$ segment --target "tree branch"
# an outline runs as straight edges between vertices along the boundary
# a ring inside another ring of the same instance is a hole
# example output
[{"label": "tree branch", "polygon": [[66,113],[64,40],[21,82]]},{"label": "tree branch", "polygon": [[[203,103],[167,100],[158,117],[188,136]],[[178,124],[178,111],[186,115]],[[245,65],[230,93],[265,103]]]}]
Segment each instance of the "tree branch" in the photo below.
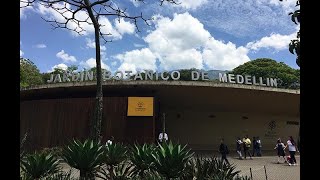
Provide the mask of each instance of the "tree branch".
[{"label": "tree branch", "polygon": [[175,1],[177,0],[160,0],[160,6],[162,6],[164,2],[166,2],[178,5],[182,3],[180,2]]}]

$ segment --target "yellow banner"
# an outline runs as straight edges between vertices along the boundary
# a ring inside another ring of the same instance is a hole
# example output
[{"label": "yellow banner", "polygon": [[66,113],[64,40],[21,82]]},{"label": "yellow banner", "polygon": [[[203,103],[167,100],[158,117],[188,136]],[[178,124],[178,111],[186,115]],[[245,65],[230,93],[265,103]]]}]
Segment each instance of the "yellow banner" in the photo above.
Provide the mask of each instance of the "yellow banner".
[{"label": "yellow banner", "polygon": [[153,116],[153,110],[154,98],[152,97],[128,97],[128,111],[127,116]]}]

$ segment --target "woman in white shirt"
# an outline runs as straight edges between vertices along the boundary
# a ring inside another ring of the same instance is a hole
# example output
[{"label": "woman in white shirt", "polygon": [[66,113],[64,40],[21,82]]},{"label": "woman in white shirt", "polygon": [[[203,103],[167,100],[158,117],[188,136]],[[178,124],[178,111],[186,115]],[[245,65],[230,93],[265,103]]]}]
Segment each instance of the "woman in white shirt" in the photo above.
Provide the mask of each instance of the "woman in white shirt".
[{"label": "woman in white shirt", "polygon": [[294,141],[292,136],[289,136],[289,140],[287,142],[286,148],[287,146],[290,154],[290,160],[289,165],[297,165],[297,163],[295,157],[295,153],[297,150],[296,144],[295,141]]}]

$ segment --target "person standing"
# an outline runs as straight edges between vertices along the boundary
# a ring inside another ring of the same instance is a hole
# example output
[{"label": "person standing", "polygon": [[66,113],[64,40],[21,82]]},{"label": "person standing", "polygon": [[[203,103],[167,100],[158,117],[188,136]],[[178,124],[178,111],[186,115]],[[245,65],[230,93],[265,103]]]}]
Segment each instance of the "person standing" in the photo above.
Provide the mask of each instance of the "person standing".
[{"label": "person standing", "polygon": [[277,143],[274,149],[278,150],[277,151],[278,159],[277,163],[279,164],[280,162],[280,156],[282,156],[285,162],[283,163],[286,163],[287,162],[285,156],[285,151],[284,151],[286,147],[285,146],[282,142],[280,138],[277,140]]},{"label": "person standing", "polygon": [[252,156],[254,157],[257,151],[257,144],[256,137],[253,137],[253,141],[252,142],[253,146],[252,147],[253,151],[252,152]]},{"label": "person standing", "polygon": [[257,156],[261,157],[261,148],[262,146],[261,141],[259,137],[259,135],[256,140],[257,144]]},{"label": "person standing", "polygon": [[247,152],[250,157],[251,160],[252,158],[252,156],[250,152],[251,142],[251,141],[248,137],[248,135],[247,135],[243,138],[243,142],[244,146],[243,145],[244,149],[244,157],[246,160]]},{"label": "person standing", "polygon": [[242,156],[241,151],[241,147],[243,143],[240,138],[239,136],[238,139],[236,141],[236,150],[239,156],[239,159],[242,160],[243,159]]},{"label": "person standing", "polygon": [[220,151],[222,161],[226,161],[226,162],[229,166],[230,164],[226,156],[227,156],[228,153],[229,155],[229,151],[227,146],[224,142],[224,140],[222,137],[221,142],[219,149],[219,153]]},{"label": "person standing", "polygon": [[168,137],[167,133],[163,132],[162,131],[159,135],[158,140],[159,138],[159,142],[162,142],[160,143],[168,141]]},{"label": "person standing", "polygon": [[297,165],[297,163],[295,157],[295,153],[297,150],[296,144],[295,141],[294,141],[292,136],[289,136],[289,139],[288,139],[286,147],[288,147],[289,152],[290,156],[290,160],[289,164],[290,166],[293,165]]},{"label": "person standing", "polygon": [[113,141],[114,141],[114,137],[112,136],[111,135],[110,139],[108,139],[105,145],[108,146],[108,145],[112,145]]}]

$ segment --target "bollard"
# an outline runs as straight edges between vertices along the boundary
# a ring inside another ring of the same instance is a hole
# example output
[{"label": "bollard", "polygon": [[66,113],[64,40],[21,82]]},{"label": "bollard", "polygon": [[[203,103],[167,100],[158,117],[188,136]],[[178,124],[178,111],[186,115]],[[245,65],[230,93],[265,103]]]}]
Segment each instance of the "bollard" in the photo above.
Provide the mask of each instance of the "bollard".
[{"label": "bollard", "polygon": [[250,172],[251,180],[253,180],[252,171],[251,167],[250,169]]},{"label": "bollard", "polygon": [[266,166],[264,165],[265,174],[266,178],[266,180],[268,180],[266,169]]}]

